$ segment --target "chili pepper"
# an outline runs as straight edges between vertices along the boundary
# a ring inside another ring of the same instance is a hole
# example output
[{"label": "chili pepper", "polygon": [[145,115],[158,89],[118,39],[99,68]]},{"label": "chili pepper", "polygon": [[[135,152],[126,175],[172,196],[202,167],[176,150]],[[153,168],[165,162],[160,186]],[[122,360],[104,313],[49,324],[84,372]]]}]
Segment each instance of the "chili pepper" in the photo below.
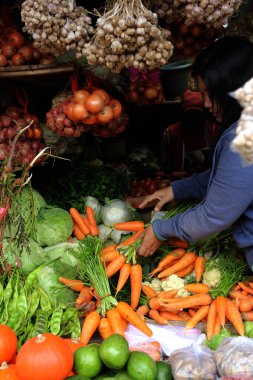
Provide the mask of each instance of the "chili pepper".
[{"label": "chili pepper", "polygon": [[7,213],[9,208],[9,205],[8,205],[4,207],[0,207],[0,222],[1,222]]},{"label": "chili pepper", "polygon": [[50,330],[52,334],[57,335],[60,331],[61,325],[61,321],[63,314],[63,310],[60,308],[58,308],[53,311],[50,322]]}]

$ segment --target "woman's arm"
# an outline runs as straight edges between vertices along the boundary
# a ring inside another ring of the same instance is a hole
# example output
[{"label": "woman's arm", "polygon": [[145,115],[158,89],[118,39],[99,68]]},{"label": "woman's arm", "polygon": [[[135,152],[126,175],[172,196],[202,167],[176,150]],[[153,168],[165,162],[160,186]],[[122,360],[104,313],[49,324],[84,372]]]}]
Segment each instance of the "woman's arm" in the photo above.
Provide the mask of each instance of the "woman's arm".
[{"label": "woman's arm", "polygon": [[191,241],[195,241],[221,231],[233,224],[243,213],[252,201],[253,197],[253,165],[249,166],[243,166],[242,161],[239,155],[231,151],[230,146],[230,140],[224,142],[225,145],[221,154],[214,178],[204,201],[192,209],[167,220],[155,221],[153,225],[154,232],[158,239],[165,240],[170,236],[176,236],[184,240]]},{"label": "woman's arm", "polygon": [[202,173],[198,174],[194,174],[190,177],[172,182],[172,187],[175,199],[176,200],[182,200],[191,199],[202,200],[205,196],[206,194],[209,181],[211,170],[207,170]]}]

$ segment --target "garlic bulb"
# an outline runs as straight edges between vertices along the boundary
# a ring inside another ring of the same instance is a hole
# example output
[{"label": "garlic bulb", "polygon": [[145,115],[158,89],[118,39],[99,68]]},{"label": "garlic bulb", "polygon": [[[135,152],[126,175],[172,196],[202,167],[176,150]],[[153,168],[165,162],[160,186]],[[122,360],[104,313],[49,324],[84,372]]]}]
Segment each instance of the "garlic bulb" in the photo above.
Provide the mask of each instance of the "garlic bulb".
[{"label": "garlic bulb", "polygon": [[230,95],[237,99],[240,104],[243,108],[238,125],[236,131],[236,136],[232,142],[231,146],[234,151],[239,153],[244,160],[246,164],[253,164],[253,77],[249,81],[244,84],[244,86],[238,89],[232,93]]},{"label": "garlic bulb", "polygon": [[170,40],[170,31],[159,28],[157,14],[152,12],[145,7],[140,0],[133,0],[130,2],[126,0],[118,0],[113,2],[111,8],[101,17],[97,19],[95,34],[92,40],[83,47],[82,51],[82,55],[86,56],[90,65],[99,64],[104,65],[112,71],[119,73],[122,69],[132,66],[140,70],[157,68],[167,63],[173,52],[173,46]]},{"label": "garlic bulb", "polygon": [[80,54],[86,42],[90,40],[90,38],[94,31],[92,25],[92,21],[87,12],[84,8],[76,5],[74,0],[26,0],[22,2],[21,11],[21,18],[25,25],[22,31],[29,33],[33,38],[34,42],[34,46],[39,48],[46,53],[48,52],[59,55],[69,50],[75,50],[77,55]]}]

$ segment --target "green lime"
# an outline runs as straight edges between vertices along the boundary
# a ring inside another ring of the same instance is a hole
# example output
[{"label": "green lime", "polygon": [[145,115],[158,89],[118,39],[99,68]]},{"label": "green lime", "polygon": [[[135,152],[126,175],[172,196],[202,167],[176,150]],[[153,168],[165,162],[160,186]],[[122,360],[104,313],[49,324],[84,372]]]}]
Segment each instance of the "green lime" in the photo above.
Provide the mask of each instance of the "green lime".
[{"label": "green lime", "polygon": [[127,365],[127,372],[130,377],[134,380],[155,380],[156,378],[157,370],[156,363],[150,356],[143,352],[135,351],[130,354],[130,356]]},{"label": "green lime", "polygon": [[74,375],[75,376],[68,377],[67,380],[92,380],[91,378],[86,376]]},{"label": "green lime", "polygon": [[156,363],[157,371],[156,380],[173,380],[170,364],[164,361],[157,361]]},{"label": "green lime", "polygon": [[119,380],[132,380],[132,379],[128,374],[126,370],[120,370],[114,377],[114,379]]},{"label": "green lime", "polygon": [[95,380],[107,380],[108,378],[112,378],[107,374],[100,374],[93,379]]},{"label": "green lime", "polygon": [[99,350],[100,346],[97,344],[89,344],[91,345],[81,347],[76,350],[74,354],[74,371],[79,375],[81,375],[89,377],[94,377],[98,375],[101,371],[102,367],[102,363],[99,354]]},{"label": "green lime", "polygon": [[122,369],[126,364],[128,360],[130,354],[129,347],[127,340],[122,336],[118,334],[113,334],[102,342],[99,352],[101,359],[106,366],[111,369]]}]

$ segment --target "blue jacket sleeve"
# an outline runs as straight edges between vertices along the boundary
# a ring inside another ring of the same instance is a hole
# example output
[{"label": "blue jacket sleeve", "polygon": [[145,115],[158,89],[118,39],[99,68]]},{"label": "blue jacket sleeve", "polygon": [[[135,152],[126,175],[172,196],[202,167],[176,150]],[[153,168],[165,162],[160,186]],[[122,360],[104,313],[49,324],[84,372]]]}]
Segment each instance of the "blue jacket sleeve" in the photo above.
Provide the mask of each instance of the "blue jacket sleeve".
[{"label": "blue jacket sleeve", "polygon": [[252,201],[253,197],[252,189],[253,179],[253,165],[247,166],[243,165],[241,157],[230,149],[231,138],[226,141],[223,141],[223,145],[215,173],[211,181],[206,198],[199,204],[192,209],[166,220],[155,221],[153,225],[154,232],[160,240],[167,240],[171,235],[187,241],[193,242],[211,235],[220,232],[233,224],[245,211]]},{"label": "blue jacket sleeve", "polygon": [[208,170],[204,172],[199,174],[193,174],[191,177],[176,181],[172,182],[172,187],[175,200],[181,200],[192,199],[201,200],[205,197],[209,181],[210,175],[211,170]]}]

